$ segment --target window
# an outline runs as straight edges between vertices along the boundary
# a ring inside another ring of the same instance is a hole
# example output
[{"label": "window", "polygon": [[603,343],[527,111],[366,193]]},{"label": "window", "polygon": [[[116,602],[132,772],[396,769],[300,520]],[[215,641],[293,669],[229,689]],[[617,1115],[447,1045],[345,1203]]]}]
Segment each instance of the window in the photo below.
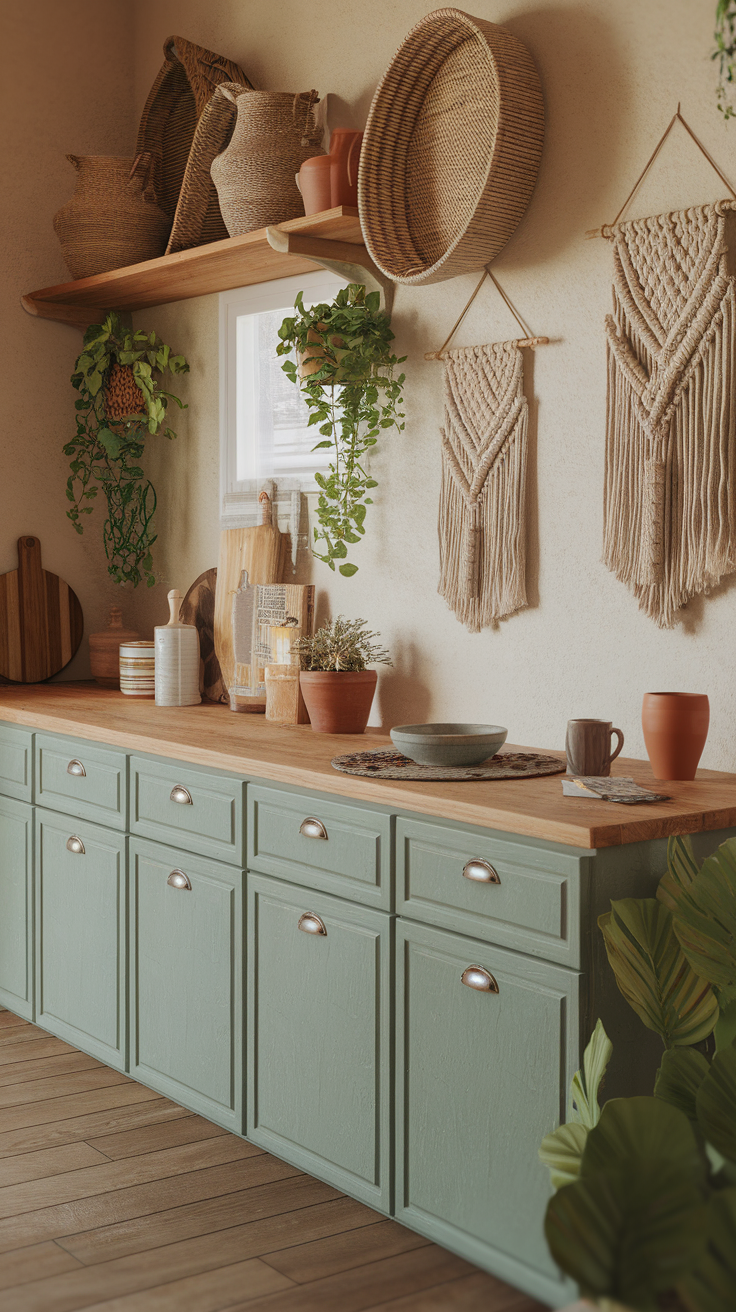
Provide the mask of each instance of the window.
[{"label": "window", "polygon": [[330,451],[311,452],[320,435],[307,425],[308,411],[300,392],[282,371],[283,357],[276,357],[279,324],[291,312],[297,292],[303,290],[305,305],[332,300],[338,290],[347,284],[334,274],[319,272],[220,293],[221,429],[221,518],[223,528],[258,522],[258,493],[268,479],[275,482],[277,504],[287,502],[293,507],[294,493],[317,491],[313,474],[327,469]]}]

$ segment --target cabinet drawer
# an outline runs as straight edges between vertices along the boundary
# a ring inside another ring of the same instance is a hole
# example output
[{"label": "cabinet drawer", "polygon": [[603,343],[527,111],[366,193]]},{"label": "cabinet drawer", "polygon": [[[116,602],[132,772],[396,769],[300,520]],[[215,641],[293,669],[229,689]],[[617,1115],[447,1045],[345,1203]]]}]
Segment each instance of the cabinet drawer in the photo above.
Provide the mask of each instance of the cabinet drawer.
[{"label": "cabinet drawer", "polygon": [[0,797],[0,1003],[27,1020],[33,1020],[33,808],[27,803]]},{"label": "cabinet drawer", "polygon": [[391,1092],[390,1003],[392,915],[249,873],[249,983],[248,1136],[253,1142],[386,1213],[391,1205],[390,1096]]},{"label": "cabinet drawer", "polygon": [[268,787],[250,786],[249,791],[248,866],[256,870],[384,909],[391,908],[391,820],[388,815],[343,803],[329,801],[320,795],[287,793]]},{"label": "cabinet drawer", "polygon": [[406,819],[397,819],[397,912],[401,915],[497,943],[576,968],[580,965],[580,937],[581,891],[587,884],[590,859],[532,844],[503,840],[498,837]]},{"label": "cabinet drawer", "polygon": [[3,724],[0,727],[0,794],[12,797],[22,801],[32,801],[32,735],[30,731]]},{"label": "cabinet drawer", "polygon": [[243,837],[244,781],[218,774],[197,771],[187,764],[134,757],[130,761],[130,827],[132,833],[240,866],[244,864]]},{"label": "cabinet drawer", "polygon": [[127,775],[125,753],[74,739],[36,734],[35,747],[35,798],[39,804],[67,815],[96,821],[115,828],[126,829]]},{"label": "cabinet drawer", "polygon": [[126,837],[88,821],[70,820],[50,812],[36,810],[36,1018],[39,1025],[119,1070],[125,1069],[127,1024],[126,1009]]}]

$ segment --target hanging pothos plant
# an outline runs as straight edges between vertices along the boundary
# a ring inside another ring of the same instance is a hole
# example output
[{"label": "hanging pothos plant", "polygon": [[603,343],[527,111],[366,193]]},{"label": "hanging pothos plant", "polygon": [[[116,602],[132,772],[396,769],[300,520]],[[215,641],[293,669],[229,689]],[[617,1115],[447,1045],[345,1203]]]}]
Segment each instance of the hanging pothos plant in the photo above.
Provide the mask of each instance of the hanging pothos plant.
[{"label": "hanging pothos plant", "polygon": [[[77,360],[71,382],[80,395],[76,402],[77,430],[75,438],[64,446],[64,453],[71,458],[66,496],[73,506],[67,513],[77,532],[83,533],[82,515],[90,515],[100,487],[107,502],[107,518],[102,531],[109,572],[116,582],[137,585],[144,579],[149,587],[155,584],[151,548],[157,537],[152,527],[157,494],[140,465],[147,434],[159,434],[166,419],[168,403],[172,400],[185,409],[178,397],[162,388],[158,379],[167,372],[178,376],[190,369],[183,355],[174,355],[155,333],[124,327],[114,311],[99,325],[90,326],[84,336],[84,348]],[[162,430],[168,439],[176,438],[172,428]]]},{"label": "hanging pothos plant", "polygon": [[296,351],[297,363],[290,359],[281,366],[293,383],[300,386],[310,413],[309,426],[318,425],[322,439],[312,450],[332,449],[333,455],[327,474],[314,474],[320,490],[312,551],[316,557],[349,578],[359,567],[346,560],[349,545],[358,543],[363,535],[366,511],[373,499],[367,494],[378,485],[367,473],[364,463],[367,452],[375,445],[382,430],[404,428],[402,389],[406,375],[393,376],[395,368],[407,358],[393,355],[389,315],[379,310],[380,296],[357,283],[340,290],[333,303],[304,308],[302,291],[296,296],[294,317],[285,319],[280,328],[277,355],[284,356]]}]

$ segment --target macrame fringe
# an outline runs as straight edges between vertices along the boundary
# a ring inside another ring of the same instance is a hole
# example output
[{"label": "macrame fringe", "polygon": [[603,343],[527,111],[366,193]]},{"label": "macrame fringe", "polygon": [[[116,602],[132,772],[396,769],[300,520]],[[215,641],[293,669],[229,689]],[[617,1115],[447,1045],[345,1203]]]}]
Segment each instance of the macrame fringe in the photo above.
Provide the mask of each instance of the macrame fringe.
[{"label": "macrame fringe", "polygon": [[526,514],[527,404],[522,392],[523,364],[521,353],[514,341],[445,352],[445,425],[442,431],[442,482],[439,517],[440,575],[438,590],[459,619],[472,633],[480,631],[526,606]]},{"label": "macrame fringe", "polygon": [[736,343],[736,292],[726,264],[725,213],[732,203],[723,203],[624,224],[606,231],[615,248],[614,313],[606,320],[608,376],[604,533],[604,562],[637,596],[640,607],[662,627],[672,627],[682,606],[693,596],[708,591],[736,567],[736,408],[734,366]]}]

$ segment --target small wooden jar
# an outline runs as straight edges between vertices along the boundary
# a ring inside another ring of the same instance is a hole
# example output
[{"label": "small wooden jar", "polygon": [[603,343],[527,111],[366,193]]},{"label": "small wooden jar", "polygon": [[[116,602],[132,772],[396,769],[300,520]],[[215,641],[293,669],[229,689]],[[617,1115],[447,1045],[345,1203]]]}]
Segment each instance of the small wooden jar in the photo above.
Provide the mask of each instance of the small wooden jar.
[{"label": "small wooden jar", "polygon": [[122,611],[117,605],[110,608],[108,628],[89,636],[91,674],[97,683],[107,687],[118,688],[120,684],[120,670],[119,651],[121,643],[133,642],[140,637],[139,633],[131,629],[124,629],[122,622]]}]

